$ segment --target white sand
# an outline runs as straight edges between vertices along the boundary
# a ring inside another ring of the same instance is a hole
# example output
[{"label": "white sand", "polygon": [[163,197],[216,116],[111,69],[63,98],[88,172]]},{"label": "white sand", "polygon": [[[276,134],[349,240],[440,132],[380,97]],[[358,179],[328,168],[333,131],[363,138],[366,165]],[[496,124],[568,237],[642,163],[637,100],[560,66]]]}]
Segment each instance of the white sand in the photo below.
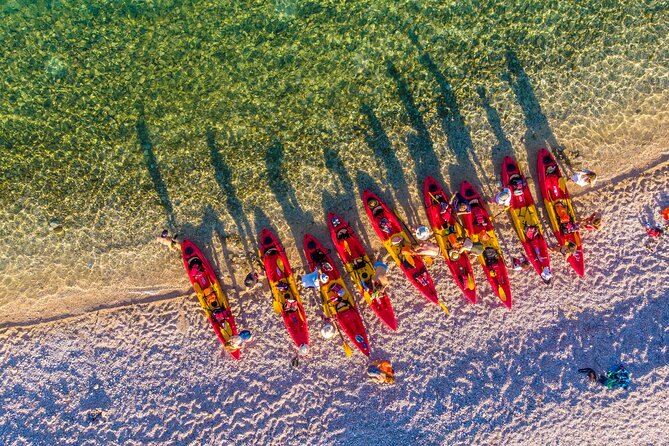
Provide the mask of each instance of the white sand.
[{"label": "white sand", "polygon": [[[38,444],[233,444],[348,444],[500,444],[583,445],[587,444],[652,445],[669,444],[669,305],[669,239],[653,255],[646,251],[639,217],[652,216],[668,200],[669,164],[665,157],[639,178],[631,173],[604,179],[594,189],[582,190],[572,185],[578,212],[583,216],[594,210],[603,210],[606,226],[600,233],[585,233],[586,277],[580,281],[561,258],[552,257],[556,277],[553,285],[544,287],[534,272],[512,273],[514,308],[509,312],[494,297],[476,265],[479,303],[473,307],[459,294],[441,259],[431,268],[440,292],[452,311],[449,318],[417,294],[394,268],[392,298],[400,326],[396,334],[388,331],[365,305],[362,311],[373,345],[373,357],[391,359],[396,369],[397,384],[385,388],[370,383],[365,376],[366,360],[357,352],[347,360],[339,343],[322,341],[317,334],[318,321],[312,299],[306,298],[313,342],[312,354],[293,370],[288,363],[294,353],[280,320],[273,314],[266,291],[231,299],[240,326],[253,328],[257,339],[237,363],[224,353],[193,299],[186,296],[99,311],[52,322],[3,328],[1,335],[0,445]],[[632,383],[627,392],[590,384],[576,369],[589,366],[601,371],[622,362],[632,373]],[[500,218],[502,242],[508,252],[521,252],[507,218]],[[101,411],[99,419],[89,421],[89,413]]]}]

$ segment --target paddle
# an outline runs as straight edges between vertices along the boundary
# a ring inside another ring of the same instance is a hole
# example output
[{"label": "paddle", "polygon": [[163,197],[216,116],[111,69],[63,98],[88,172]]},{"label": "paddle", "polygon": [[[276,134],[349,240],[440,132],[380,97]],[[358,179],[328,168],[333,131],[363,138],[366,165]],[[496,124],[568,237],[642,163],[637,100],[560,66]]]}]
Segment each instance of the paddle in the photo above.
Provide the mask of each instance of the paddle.
[{"label": "paddle", "polygon": [[323,302],[323,311],[326,318],[330,319],[334,319],[334,324],[341,339],[343,343],[344,350],[347,357],[352,357],[352,351],[350,347],[344,338],[342,334],[337,320],[334,318],[329,310],[329,304],[325,301],[325,297],[321,295]]},{"label": "paddle", "polygon": [[449,315],[449,311],[445,304],[443,302],[439,301],[438,302],[438,303],[441,308],[446,314],[447,315]]}]

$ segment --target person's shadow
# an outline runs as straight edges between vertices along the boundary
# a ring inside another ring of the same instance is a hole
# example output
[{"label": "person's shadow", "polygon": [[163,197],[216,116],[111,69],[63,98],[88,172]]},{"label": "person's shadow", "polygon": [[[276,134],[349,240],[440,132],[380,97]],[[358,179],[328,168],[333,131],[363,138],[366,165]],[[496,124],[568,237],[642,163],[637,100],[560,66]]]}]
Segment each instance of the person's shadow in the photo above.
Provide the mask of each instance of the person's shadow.
[{"label": "person's shadow", "polygon": [[236,229],[241,241],[246,255],[247,256],[256,245],[250,223],[247,217],[242,204],[237,195],[232,179],[232,172],[222,156],[216,142],[216,137],[214,131],[209,127],[206,132],[207,142],[209,148],[211,160],[215,171],[215,177],[216,181],[219,186],[229,213],[232,217],[235,223]]},{"label": "person's shadow", "polygon": [[496,178],[501,178],[501,172],[502,162],[505,156],[515,157],[514,151],[511,142],[507,137],[503,129],[500,117],[497,111],[491,104],[487,96],[487,92],[482,85],[477,88],[477,93],[481,101],[482,106],[485,111],[487,119],[498,142],[498,144],[492,147],[491,153],[491,157],[494,168]]},{"label": "person's shadow", "polygon": [[[265,157],[269,186],[281,208],[283,216],[291,230],[293,238],[296,243],[300,243],[302,239],[302,234],[305,229],[314,226],[314,218],[309,212],[305,212],[299,204],[295,194],[295,189],[285,176],[286,167],[284,164],[284,148],[279,139],[275,139],[268,148]],[[306,264],[306,259],[302,251],[298,248],[303,264]]]},{"label": "person's shadow", "polygon": [[[434,78],[438,86],[437,113],[440,119],[443,131],[447,137],[447,147],[455,158],[455,163],[449,165],[448,169],[451,189],[457,191],[462,180],[469,180],[479,191],[483,185],[491,192],[489,182],[480,180],[486,178],[486,172],[474,149],[474,145],[469,132],[459,108],[455,94],[450,84],[421,44],[415,32],[409,31],[409,37],[419,53],[419,61]],[[435,176],[443,184],[443,180]]]},{"label": "person's shadow", "polygon": [[152,142],[145,117],[143,104],[139,104],[139,118],[136,124],[136,130],[139,144],[143,153],[144,161],[147,167],[155,189],[165,213],[167,227],[172,231],[177,230],[177,225],[173,206],[169,196],[168,190],[162,178],[157,160],[155,156],[153,143]]},{"label": "person's shadow", "polygon": [[522,110],[527,131],[522,139],[527,152],[528,163],[536,169],[537,152],[544,147],[551,149],[564,171],[565,167],[568,172],[573,172],[573,166],[564,149],[558,142],[552,130],[537,98],[529,77],[523,68],[516,54],[511,48],[507,48],[506,55],[507,72],[502,76],[512,89]]},{"label": "person's shadow", "polygon": [[362,129],[366,143],[372,150],[375,157],[382,165],[382,169],[388,182],[394,193],[394,200],[401,205],[407,215],[416,218],[417,212],[412,202],[407,181],[404,175],[403,165],[401,164],[381,123],[374,111],[369,105],[363,104],[360,109],[361,113],[366,119],[368,128]]},{"label": "person's shadow", "polygon": [[[434,145],[421,113],[418,108],[414,100],[408,84],[401,76],[395,65],[390,60],[386,60],[387,73],[395,81],[398,97],[403,105],[410,124],[414,131],[407,136],[407,143],[410,154],[414,162],[417,190],[422,192],[424,178],[429,175],[434,177],[443,185],[443,177],[441,173],[439,160],[435,152]],[[415,210],[412,216],[415,223],[419,222]]]}]

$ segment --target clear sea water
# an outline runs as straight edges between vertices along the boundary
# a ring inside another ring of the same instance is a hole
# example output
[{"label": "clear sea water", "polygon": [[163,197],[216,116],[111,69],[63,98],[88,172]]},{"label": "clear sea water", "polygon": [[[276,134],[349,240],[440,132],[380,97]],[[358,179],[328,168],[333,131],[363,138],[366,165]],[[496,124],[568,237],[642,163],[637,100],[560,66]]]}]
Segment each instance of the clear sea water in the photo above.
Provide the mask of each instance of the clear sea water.
[{"label": "clear sea water", "polygon": [[295,1],[34,1],[0,0],[0,324],[42,320],[187,290],[188,284],[177,254],[152,241],[163,228],[181,232],[201,244],[231,287],[247,269],[243,253],[253,250],[258,228],[271,223],[289,247],[295,264],[301,263],[293,244],[308,230],[325,239],[324,214],[331,208],[363,227],[358,200],[360,188],[371,187],[388,199],[411,224],[424,219],[418,186],[426,174],[436,176],[452,189],[466,178],[490,195],[502,155],[514,154],[527,169],[540,146],[561,147],[574,167],[585,166],[612,173],[667,150],[669,113],[669,3],[665,1]]}]

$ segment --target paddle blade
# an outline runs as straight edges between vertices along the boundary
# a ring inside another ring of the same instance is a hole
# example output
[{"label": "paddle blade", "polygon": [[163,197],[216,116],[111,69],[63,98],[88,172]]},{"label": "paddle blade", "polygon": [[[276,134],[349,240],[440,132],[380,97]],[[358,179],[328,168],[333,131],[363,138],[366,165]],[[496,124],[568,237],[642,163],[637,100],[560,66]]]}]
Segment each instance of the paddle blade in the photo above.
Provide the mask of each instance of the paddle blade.
[{"label": "paddle blade", "polygon": [[503,288],[500,284],[498,287],[498,293],[499,297],[502,301],[506,303],[507,299],[507,297]]},{"label": "paddle blade", "polygon": [[443,302],[439,302],[439,304],[442,309],[446,314],[447,315],[449,315],[449,311],[445,304]]},{"label": "paddle blade", "polygon": [[282,313],[282,307],[280,303],[275,299],[273,299],[273,307],[276,314],[279,315]]},{"label": "paddle blade", "polygon": [[343,347],[346,355],[347,357],[351,357],[352,356],[352,352],[351,348],[347,342],[345,340],[343,343]]},{"label": "paddle blade", "polygon": [[470,290],[474,290],[475,286],[475,284],[474,279],[472,274],[468,274],[467,283],[469,291]]}]

